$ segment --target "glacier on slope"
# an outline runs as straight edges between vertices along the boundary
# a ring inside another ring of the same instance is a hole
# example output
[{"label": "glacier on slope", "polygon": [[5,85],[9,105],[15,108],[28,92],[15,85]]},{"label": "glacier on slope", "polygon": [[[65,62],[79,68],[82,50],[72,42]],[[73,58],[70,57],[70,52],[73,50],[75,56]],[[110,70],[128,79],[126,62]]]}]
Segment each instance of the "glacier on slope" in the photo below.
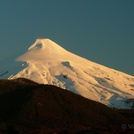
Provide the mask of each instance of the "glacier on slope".
[{"label": "glacier on slope", "polygon": [[132,107],[130,103],[125,103],[126,100],[130,98],[134,98],[134,77],[119,71],[112,69],[90,61],[86,59],[76,55],[66,50],[54,42],[49,39],[37,39],[34,44],[29,47],[27,51],[22,55],[18,57],[13,57],[12,60],[4,61],[1,62],[0,78],[7,78],[12,79],[16,78],[21,77],[27,78],[35,81],[39,83],[55,85],[81,95],[85,97],[93,100],[98,101],[111,107],[126,108]]}]

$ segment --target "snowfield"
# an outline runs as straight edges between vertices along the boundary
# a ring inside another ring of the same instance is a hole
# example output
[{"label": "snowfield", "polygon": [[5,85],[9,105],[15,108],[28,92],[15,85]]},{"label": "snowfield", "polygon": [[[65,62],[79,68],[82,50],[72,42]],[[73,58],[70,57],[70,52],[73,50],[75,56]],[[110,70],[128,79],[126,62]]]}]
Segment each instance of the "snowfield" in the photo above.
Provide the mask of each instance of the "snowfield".
[{"label": "snowfield", "polygon": [[37,39],[34,44],[29,47],[27,51],[22,55],[18,57],[12,57],[6,60],[0,61],[0,79],[6,78],[11,79],[22,77],[30,79],[35,81],[39,83],[54,85],[66,89],[90,99],[101,102],[106,105],[111,107],[124,108],[130,108],[132,104],[130,103],[125,103],[126,100],[130,98],[134,98],[134,77],[119,71],[112,69],[90,61],[86,59],[76,55],[66,50],[54,42],[49,39]]}]

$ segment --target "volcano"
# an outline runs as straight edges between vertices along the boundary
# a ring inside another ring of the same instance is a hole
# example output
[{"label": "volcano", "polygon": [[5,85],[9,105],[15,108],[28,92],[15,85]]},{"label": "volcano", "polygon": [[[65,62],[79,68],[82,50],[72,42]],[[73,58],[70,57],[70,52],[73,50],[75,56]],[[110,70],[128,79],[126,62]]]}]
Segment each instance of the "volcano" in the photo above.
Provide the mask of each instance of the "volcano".
[{"label": "volcano", "polygon": [[104,66],[91,61],[70,52],[66,50],[59,45],[49,39],[37,39],[34,44],[31,45],[26,52],[22,52],[23,54],[9,58],[0,62],[0,79],[8,78],[9,79],[22,78],[26,78],[34,81],[41,84],[45,84],[54,85],[69,91],[73,92],[82,96],[86,98],[100,102],[106,105],[111,107],[122,108],[132,108],[133,102],[127,100],[134,98],[134,76],[129,75],[120,71],[110,68]]}]

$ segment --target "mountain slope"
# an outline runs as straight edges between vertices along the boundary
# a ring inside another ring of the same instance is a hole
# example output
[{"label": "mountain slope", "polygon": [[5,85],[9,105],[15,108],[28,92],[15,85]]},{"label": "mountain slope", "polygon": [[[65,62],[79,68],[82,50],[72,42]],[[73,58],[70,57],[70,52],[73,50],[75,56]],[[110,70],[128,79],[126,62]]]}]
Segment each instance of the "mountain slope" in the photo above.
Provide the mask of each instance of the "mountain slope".
[{"label": "mountain slope", "polygon": [[0,78],[7,78],[12,79],[22,77],[30,79],[40,83],[55,85],[62,88],[66,89],[90,99],[95,100],[112,107],[127,108],[131,107],[131,103],[125,103],[126,100],[134,97],[134,77],[119,71],[106,67],[90,61],[74,54],[66,50],[58,45],[54,42],[48,39],[37,39],[35,43],[29,47],[28,51],[22,55],[18,57],[16,57],[16,61],[11,62],[10,59],[8,62],[4,61],[4,62],[0,64],[4,65],[0,71]]},{"label": "mountain slope", "polygon": [[124,116],[123,116],[116,111],[104,105],[94,101],[90,100],[66,90],[64,90],[55,86],[49,85],[38,84],[26,79],[19,78],[14,80],[0,80],[0,131],[8,131],[5,129],[10,129],[14,126],[14,131],[17,130],[21,133],[47,133],[46,130],[49,130],[50,132],[68,130],[70,133],[74,131],[86,130],[90,130],[94,129],[103,128],[109,129],[110,133],[114,126],[119,128],[124,123],[130,123],[134,120],[129,120]]}]

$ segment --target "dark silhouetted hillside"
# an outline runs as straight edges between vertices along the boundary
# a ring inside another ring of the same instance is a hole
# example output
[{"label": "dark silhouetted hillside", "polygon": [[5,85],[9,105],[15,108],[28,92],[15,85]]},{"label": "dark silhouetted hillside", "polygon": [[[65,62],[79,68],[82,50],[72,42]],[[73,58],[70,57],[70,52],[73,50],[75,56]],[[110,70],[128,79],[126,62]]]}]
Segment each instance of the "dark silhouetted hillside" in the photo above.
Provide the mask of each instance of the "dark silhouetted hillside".
[{"label": "dark silhouetted hillside", "polygon": [[110,132],[114,131],[115,126],[118,131],[122,132],[121,125],[125,123],[125,124],[130,123],[130,119],[126,113],[126,111],[121,111],[112,109],[100,103],[84,98],[69,91],[60,88],[55,86],[49,85],[38,84],[32,81],[22,78],[12,80],[0,80],[0,133],[28,133],[32,134],[45,133],[84,133],[97,133],[105,131]]}]

